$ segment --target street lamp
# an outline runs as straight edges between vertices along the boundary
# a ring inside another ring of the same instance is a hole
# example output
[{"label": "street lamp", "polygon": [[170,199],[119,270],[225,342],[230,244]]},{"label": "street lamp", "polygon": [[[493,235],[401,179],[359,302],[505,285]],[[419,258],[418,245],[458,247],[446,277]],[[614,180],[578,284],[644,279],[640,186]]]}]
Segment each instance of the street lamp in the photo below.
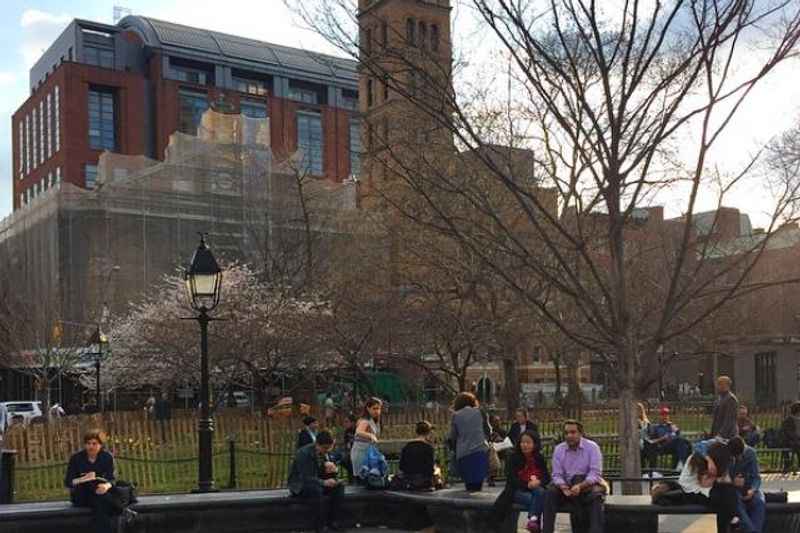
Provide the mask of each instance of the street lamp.
[{"label": "street lamp", "polygon": [[96,407],[99,412],[104,412],[103,408],[100,381],[102,360],[106,353],[108,348],[108,340],[105,334],[101,333],[99,325],[98,325],[90,340],[90,343],[94,349],[93,353],[96,373]]},{"label": "street lamp", "polygon": [[212,449],[214,422],[210,412],[209,368],[208,361],[208,323],[213,319],[207,314],[219,304],[221,288],[222,273],[212,253],[206,244],[202,233],[199,244],[185,273],[185,283],[192,308],[199,314],[193,318],[200,324],[201,340],[201,387],[200,394],[201,410],[198,424],[199,470],[198,487],[195,492],[215,492],[213,476]]}]

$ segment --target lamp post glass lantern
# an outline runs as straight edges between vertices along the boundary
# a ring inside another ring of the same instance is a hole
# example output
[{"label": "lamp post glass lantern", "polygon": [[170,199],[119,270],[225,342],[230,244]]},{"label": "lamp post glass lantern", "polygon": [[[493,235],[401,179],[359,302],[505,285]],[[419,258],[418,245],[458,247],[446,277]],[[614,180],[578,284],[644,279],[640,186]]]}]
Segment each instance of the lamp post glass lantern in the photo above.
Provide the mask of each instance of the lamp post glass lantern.
[{"label": "lamp post glass lantern", "polygon": [[215,491],[213,476],[212,450],[214,427],[214,422],[210,412],[209,362],[208,351],[208,323],[213,319],[207,314],[218,305],[221,291],[222,273],[211,251],[206,245],[203,233],[200,242],[185,273],[185,282],[191,306],[199,314],[193,318],[199,322],[201,335],[201,364],[200,417],[198,423],[199,468],[197,492],[210,492]]},{"label": "lamp post glass lantern", "polygon": [[98,324],[98,326],[90,341],[92,346],[93,351],[96,383],[95,398],[96,403],[95,407],[98,412],[104,412],[101,391],[101,367],[102,361],[108,350],[108,340],[106,335],[101,332]]}]

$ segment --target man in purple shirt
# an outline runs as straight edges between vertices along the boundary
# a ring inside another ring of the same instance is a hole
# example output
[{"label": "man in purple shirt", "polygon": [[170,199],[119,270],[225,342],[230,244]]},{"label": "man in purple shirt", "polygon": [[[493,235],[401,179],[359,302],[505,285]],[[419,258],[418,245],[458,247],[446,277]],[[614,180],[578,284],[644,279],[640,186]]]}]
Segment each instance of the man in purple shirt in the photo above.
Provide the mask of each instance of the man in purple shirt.
[{"label": "man in purple shirt", "polygon": [[583,437],[583,428],[580,422],[568,419],[564,424],[564,441],[555,448],[552,459],[552,483],[546,493],[543,516],[543,533],[553,533],[556,515],[560,509],[573,513],[573,526],[576,522],[585,523],[588,517],[590,533],[602,533],[604,528],[603,506],[605,491],[605,485],[602,478],[602,453],[597,443]]}]

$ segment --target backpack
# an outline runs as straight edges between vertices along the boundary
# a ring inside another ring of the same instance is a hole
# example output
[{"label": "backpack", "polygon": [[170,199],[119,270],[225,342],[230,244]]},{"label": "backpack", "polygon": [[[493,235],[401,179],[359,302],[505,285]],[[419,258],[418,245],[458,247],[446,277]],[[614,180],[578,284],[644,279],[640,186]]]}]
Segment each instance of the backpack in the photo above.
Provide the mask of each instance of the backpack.
[{"label": "backpack", "polygon": [[138,502],[137,491],[136,485],[127,481],[119,480],[113,486],[109,492],[111,496],[110,500],[115,514],[122,514],[129,506]]},{"label": "backpack", "polygon": [[777,429],[773,428],[768,428],[764,433],[763,441],[767,448],[780,448],[782,444],[782,438],[781,434]]},{"label": "backpack", "polygon": [[387,488],[389,484],[388,477],[388,464],[384,455],[380,452],[376,446],[372,445],[367,448],[366,459],[360,473],[360,477],[365,481],[367,488],[379,490]]}]

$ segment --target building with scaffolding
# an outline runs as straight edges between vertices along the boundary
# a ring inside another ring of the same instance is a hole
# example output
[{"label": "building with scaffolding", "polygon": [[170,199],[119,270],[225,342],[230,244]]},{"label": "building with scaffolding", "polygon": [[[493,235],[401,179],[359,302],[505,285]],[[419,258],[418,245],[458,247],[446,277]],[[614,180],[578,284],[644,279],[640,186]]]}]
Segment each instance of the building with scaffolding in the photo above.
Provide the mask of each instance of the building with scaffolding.
[{"label": "building with scaffolding", "polygon": [[63,182],[89,190],[97,185],[100,155],[105,151],[162,160],[174,131],[194,135],[204,112],[211,107],[241,113],[252,118],[270,118],[271,149],[277,157],[285,157],[299,149],[304,152],[309,173],[339,182],[359,173],[360,131],[354,114],[358,106],[358,78],[354,61],[139,16],[127,16],[114,25],[74,19],[30,70],[30,96],[13,115],[13,210],[27,206],[54,185]]}]

